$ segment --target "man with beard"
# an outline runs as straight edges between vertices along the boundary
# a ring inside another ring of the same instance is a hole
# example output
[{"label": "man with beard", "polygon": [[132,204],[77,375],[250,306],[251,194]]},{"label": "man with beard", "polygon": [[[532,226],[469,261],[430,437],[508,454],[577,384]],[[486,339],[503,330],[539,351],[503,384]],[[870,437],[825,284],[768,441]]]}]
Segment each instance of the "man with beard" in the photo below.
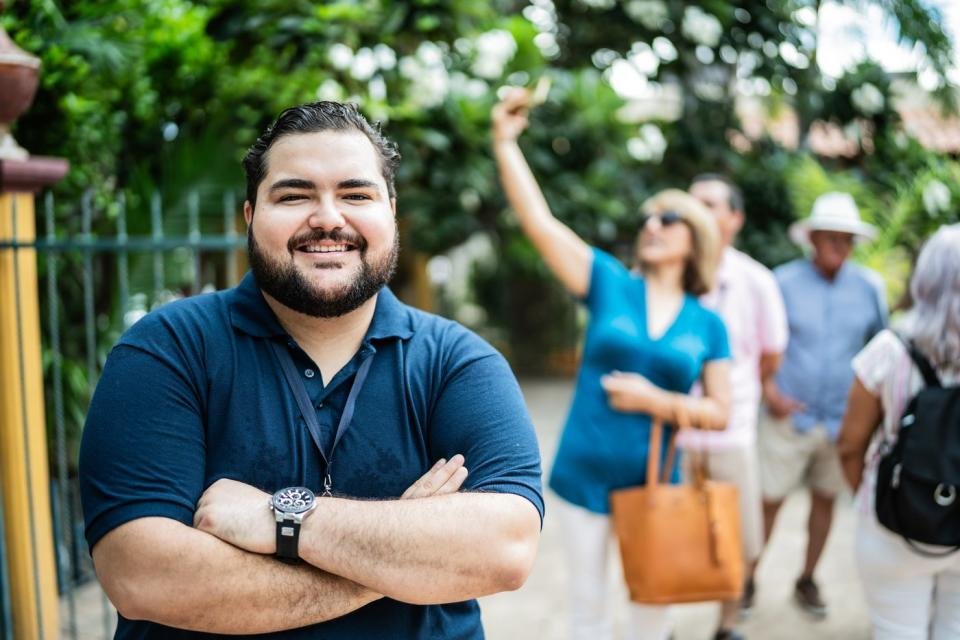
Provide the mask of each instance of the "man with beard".
[{"label": "man with beard", "polygon": [[120,613],[117,638],[212,638],[227,633],[283,638],[483,638],[476,597],[521,586],[533,564],[543,511],[538,448],[519,388],[503,357],[460,325],[404,306],[385,286],[393,274],[398,252],[393,175],[400,158],[395,147],[351,105],[319,102],[288,109],[256,142],[245,157],[250,272],[236,288],[165,305],[144,318],[124,335],[109,356],[90,408],[81,446],[81,486],[87,538],[100,582]]}]

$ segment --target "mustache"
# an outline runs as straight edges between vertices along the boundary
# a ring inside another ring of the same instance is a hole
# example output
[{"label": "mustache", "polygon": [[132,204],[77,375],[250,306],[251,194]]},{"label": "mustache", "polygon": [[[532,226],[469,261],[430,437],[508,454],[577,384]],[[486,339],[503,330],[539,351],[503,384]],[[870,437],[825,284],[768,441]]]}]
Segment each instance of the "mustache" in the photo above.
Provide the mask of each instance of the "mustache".
[{"label": "mustache", "polygon": [[348,243],[356,246],[359,251],[363,251],[367,248],[367,244],[364,238],[358,234],[347,232],[337,229],[330,231],[319,229],[315,229],[292,237],[288,242],[288,249],[291,254],[295,251],[297,247],[305,243],[322,241],[326,240],[339,243]]}]

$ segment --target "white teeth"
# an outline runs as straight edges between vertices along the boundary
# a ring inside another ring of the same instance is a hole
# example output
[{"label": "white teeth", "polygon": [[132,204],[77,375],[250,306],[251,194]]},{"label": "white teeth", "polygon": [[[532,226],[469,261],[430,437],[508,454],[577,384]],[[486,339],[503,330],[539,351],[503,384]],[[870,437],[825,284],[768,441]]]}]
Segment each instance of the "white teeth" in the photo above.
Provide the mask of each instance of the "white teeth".
[{"label": "white teeth", "polygon": [[344,244],[340,244],[338,245],[308,245],[301,248],[302,251],[310,253],[346,252],[348,249],[348,245]]}]

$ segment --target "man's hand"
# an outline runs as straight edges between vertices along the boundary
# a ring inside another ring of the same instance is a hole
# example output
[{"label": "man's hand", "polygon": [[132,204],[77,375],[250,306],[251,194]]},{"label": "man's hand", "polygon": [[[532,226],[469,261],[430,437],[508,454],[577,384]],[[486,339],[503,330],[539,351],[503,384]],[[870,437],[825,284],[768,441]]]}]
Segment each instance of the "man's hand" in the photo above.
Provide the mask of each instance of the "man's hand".
[{"label": "man's hand", "polygon": [[782,419],[788,417],[793,413],[805,410],[805,405],[781,392],[776,384],[771,380],[764,385],[763,390],[763,396],[769,413],[776,419]]},{"label": "man's hand", "polygon": [[219,479],[203,493],[198,503],[194,518],[194,527],[242,549],[255,553],[272,554],[276,552],[275,533],[275,520],[270,505],[271,495],[245,483],[229,479]]},{"label": "man's hand", "polygon": [[636,413],[651,413],[651,401],[663,391],[640,374],[614,371],[601,377],[601,384],[607,395],[609,405],[616,411]]},{"label": "man's hand", "polygon": [[[220,479],[210,486],[200,498],[194,518],[194,527],[247,551],[263,554],[274,554],[276,550],[276,523],[273,513],[269,507],[271,495],[244,483],[228,479]],[[448,461],[441,459],[402,494],[400,499],[415,499],[454,493],[460,489],[468,474],[463,455],[457,454]]]},{"label": "man's hand", "polygon": [[432,496],[449,494],[458,491],[467,477],[468,471],[464,464],[464,457],[457,453],[448,461],[441,459],[426,473],[412,485],[401,495],[401,499],[411,499],[424,498]]}]

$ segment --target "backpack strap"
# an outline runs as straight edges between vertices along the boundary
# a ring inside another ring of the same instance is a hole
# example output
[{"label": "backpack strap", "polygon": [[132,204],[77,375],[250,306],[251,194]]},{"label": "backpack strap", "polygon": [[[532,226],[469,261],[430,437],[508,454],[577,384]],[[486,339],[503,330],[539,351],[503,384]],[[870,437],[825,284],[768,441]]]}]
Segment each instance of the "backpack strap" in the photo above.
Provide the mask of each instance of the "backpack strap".
[{"label": "backpack strap", "polygon": [[931,387],[940,388],[942,385],[936,372],[928,360],[916,347],[913,341],[900,334],[899,332],[894,332],[907,349],[911,359],[917,367],[921,374],[927,387]]},{"label": "backpack strap", "polygon": [[925,383],[928,387],[934,387],[938,388],[942,386],[938,377],[934,369],[925,356],[917,349],[911,340],[908,344],[908,348],[911,358],[920,371],[924,379]]}]

